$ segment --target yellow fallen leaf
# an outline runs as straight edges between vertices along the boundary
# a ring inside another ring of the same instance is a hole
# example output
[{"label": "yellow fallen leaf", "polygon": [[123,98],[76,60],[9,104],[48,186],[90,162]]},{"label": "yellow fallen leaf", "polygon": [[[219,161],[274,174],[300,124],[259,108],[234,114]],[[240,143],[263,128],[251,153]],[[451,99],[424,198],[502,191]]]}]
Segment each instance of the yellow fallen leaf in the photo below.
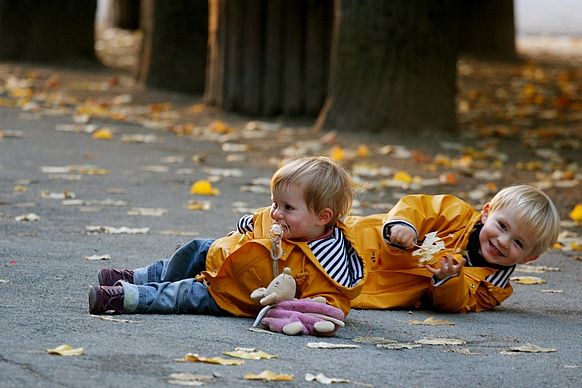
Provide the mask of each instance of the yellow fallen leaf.
[{"label": "yellow fallen leaf", "polygon": [[219,357],[204,357],[197,355],[199,354],[188,353],[181,359],[177,359],[177,361],[196,362],[215,364],[224,365],[240,365],[244,364],[244,361],[238,360],[234,360],[226,359]]},{"label": "yellow fallen leaf", "polygon": [[356,151],[357,156],[360,157],[368,157],[370,152],[368,147],[369,146],[361,144],[363,145],[359,145]]},{"label": "yellow fallen leaf", "polygon": [[413,320],[408,323],[411,325],[418,325],[439,326],[451,326],[455,325],[455,323],[447,320],[444,320],[436,319],[431,316],[423,320]]},{"label": "yellow fallen leaf", "polygon": [[52,349],[46,349],[49,354],[65,356],[78,356],[83,354],[84,350],[83,348],[73,348],[71,345],[65,344],[62,345]]},{"label": "yellow fallen leaf", "polygon": [[92,134],[92,138],[94,139],[101,140],[111,140],[113,137],[112,131],[107,128],[103,128],[96,131]]},{"label": "yellow fallen leaf", "polygon": [[518,276],[516,277],[511,277],[510,280],[513,281],[518,284],[529,285],[534,285],[547,283],[542,279],[538,277],[532,276]]},{"label": "yellow fallen leaf", "polygon": [[235,351],[228,351],[223,353],[231,357],[246,359],[253,359],[251,360],[268,359],[277,358],[277,356],[269,354],[263,351],[257,351],[253,348],[249,349],[245,348],[236,348]]},{"label": "yellow fallen leaf", "polygon": [[330,156],[333,160],[337,161],[341,161],[345,159],[346,155],[346,153],[344,149],[338,146],[334,146],[330,151]]},{"label": "yellow fallen leaf", "polygon": [[579,204],[578,204],[573,208],[569,214],[570,217],[573,221],[578,222],[582,222],[582,203],[581,203]]},{"label": "yellow fallen leaf", "polygon": [[249,373],[245,374],[243,378],[247,380],[253,380],[274,381],[293,381],[295,376],[288,374],[278,374],[271,371],[265,370],[259,374]]},{"label": "yellow fallen leaf", "polygon": [[211,202],[208,201],[190,200],[187,205],[188,209],[193,211],[204,210],[209,210],[211,207]]},{"label": "yellow fallen leaf", "polygon": [[404,171],[397,171],[393,176],[393,180],[406,183],[411,183],[413,179],[411,175]]},{"label": "yellow fallen leaf", "polygon": [[220,192],[217,188],[213,188],[211,182],[207,180],[197,180],[191,187],[191,194],[196,195],[218,195],[221,193]]}]

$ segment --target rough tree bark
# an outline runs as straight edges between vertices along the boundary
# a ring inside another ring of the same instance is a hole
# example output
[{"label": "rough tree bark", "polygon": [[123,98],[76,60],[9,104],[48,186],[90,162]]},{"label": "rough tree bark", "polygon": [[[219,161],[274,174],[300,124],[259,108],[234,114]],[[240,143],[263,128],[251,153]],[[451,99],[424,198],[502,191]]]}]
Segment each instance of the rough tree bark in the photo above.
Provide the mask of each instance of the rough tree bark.
[{"label": "rough tree bark", "polygon": [[326,103],[315,125],[316,129],[329,129],[380,132],[392,131],[397,132],[419,129],[454,131],[456,127],[455,94],[458,30],[459,0],[430,1],[410,0],[377,1],[372,0],[337,0],[332,49],[332,69]]},{"label": "rough tree bark", "polygon": [[95,33],[94,29],[97,0],[46,0],[41,2],[33,0],[0,0],[0,60],[46,61],[59,61],[73,59],[96,61],[94,49]]},{"label": "rough tree bark", "polygon": [[460,53],[483,59],[492,59],[513,60],[517,59],[515,40],[515,26],[513,0],[481,0],[477,1],[461,1],[461,10],[459,43]]},{"label": "rough tree bark", "polygon": [[209,55],[205,101],[226,110],[257,115],[316,115],[322,106],[325,96],[328,76],[332,7],[332,0],[287,1],[283,0],[210,0]]},{"label": "rough tree bark", "polygon": [[108,2],[108,8],[106,14],[107,23],[112,27],[129,30],[137,30],[140,26],[140,4],[141,0],[113,0]]},{"label": "rough tree bark", "polygon": [[138,79],[149,87],[175,90],[197,94],[202,94],[204,90],[208,39],[208,0],[143,0],[141,4],[141,23],[144,33],[140,67],[138,74]]}]

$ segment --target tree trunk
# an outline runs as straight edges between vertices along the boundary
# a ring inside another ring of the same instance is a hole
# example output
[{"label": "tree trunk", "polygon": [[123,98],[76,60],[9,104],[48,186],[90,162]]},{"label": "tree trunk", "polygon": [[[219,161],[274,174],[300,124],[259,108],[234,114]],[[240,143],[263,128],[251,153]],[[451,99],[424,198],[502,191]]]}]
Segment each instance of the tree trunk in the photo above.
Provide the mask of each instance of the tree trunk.
[{"label": "tree trunk", "polygon": [[373,1],[337,0],[332,50],[332,70],[327,99],[316,124],[316,128],[375,132],[425,129],[451,131],[456,129],[455,98],[459,0],[432,1],[412,0]]},{"label": "tree trunk", "polygon": [[481,0],[477,1],[461,1],[461,20],[459,40],[459,45],[460,53],[483,59],[496,59],[513,60],[517,59],[515,40],[515,30],[513,0]]},{"label": "tree trunk", "polygon": [[208,0],[142,0],[141,24],[144,32],[140,69],[138,77],[147,87],[169,89],[198,94],[202,94],[204,90],[208,39]]},{"label": "tree trunk", "polygon": [[94,29],[97,0],[46,0],[41,2],[33,0],[0,0],[0,60],[58,61],[73,59],[82,59],[96,62],[94,49],[95,33]]},{"label": "tree trunk", "polygon": [[207,103],[216,105],[226,110],[255,115],[316,115],[322,106],[326,91],[328,75],[332,9],[332,0],[287,1],[283,0],[210,0],[209,56],[205,97]]},{"label": "tree trunk", "polygon": [[140,15],[140,0],[112,0],[108,2],[108,6],[106,19],[109,26],[129,30],[135,30],[139,29]]}]

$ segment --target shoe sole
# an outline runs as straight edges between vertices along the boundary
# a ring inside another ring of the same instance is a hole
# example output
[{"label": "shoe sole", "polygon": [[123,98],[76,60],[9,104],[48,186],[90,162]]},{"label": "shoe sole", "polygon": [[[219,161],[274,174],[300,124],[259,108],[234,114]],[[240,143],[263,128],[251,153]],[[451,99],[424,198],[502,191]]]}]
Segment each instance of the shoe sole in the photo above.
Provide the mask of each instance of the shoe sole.
[{"label": "shoe sole", "polygon": [[106,282],[104,278],[101,269],[98,273],[98,281],[100,286],[107,286],[111,284],[106,284]]},{"label": "shoe sole", "polygon": [[97,294],[95,289],[93,286],[89,286],[88,294],[89,306],[89,313],[91,314],[95,314],[96,312],[94,311],[96,306]]}]

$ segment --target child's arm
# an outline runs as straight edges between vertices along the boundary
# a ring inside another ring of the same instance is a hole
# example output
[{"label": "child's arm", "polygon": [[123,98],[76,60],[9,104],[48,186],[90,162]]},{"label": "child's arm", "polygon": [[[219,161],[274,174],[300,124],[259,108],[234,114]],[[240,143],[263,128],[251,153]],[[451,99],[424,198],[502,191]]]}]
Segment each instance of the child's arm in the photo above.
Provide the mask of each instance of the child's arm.
[{"label": "child's arm", "polygon": [[486,269],[462,267],[459,275],[437,284],[430,290],[430,295],[432,299],[432,306],[437,310],[448,312],[461,312],[490,310],[501,304],[512,292],[512,287],[508,285],[504,287],[498,287],[489,282],[485,279],[489,273]]},{"label": "child's arm", "polygon": [[[412,240],[411,229],[415,234],[414,241],[423,240],[427,233],[437,231],[439,236],[444,238],[455,233],[464,233],[468,222],[476,213],[473,207],[453,195],[408,195],[401,198],[398,202],[387,214],[384,221],[384,236],[388,243],[400,245],[407,249],[411,249],[410,241]],[[401,245],[394,239],[401,239]],[[404,235],[398,238],[397,234]]]}]

